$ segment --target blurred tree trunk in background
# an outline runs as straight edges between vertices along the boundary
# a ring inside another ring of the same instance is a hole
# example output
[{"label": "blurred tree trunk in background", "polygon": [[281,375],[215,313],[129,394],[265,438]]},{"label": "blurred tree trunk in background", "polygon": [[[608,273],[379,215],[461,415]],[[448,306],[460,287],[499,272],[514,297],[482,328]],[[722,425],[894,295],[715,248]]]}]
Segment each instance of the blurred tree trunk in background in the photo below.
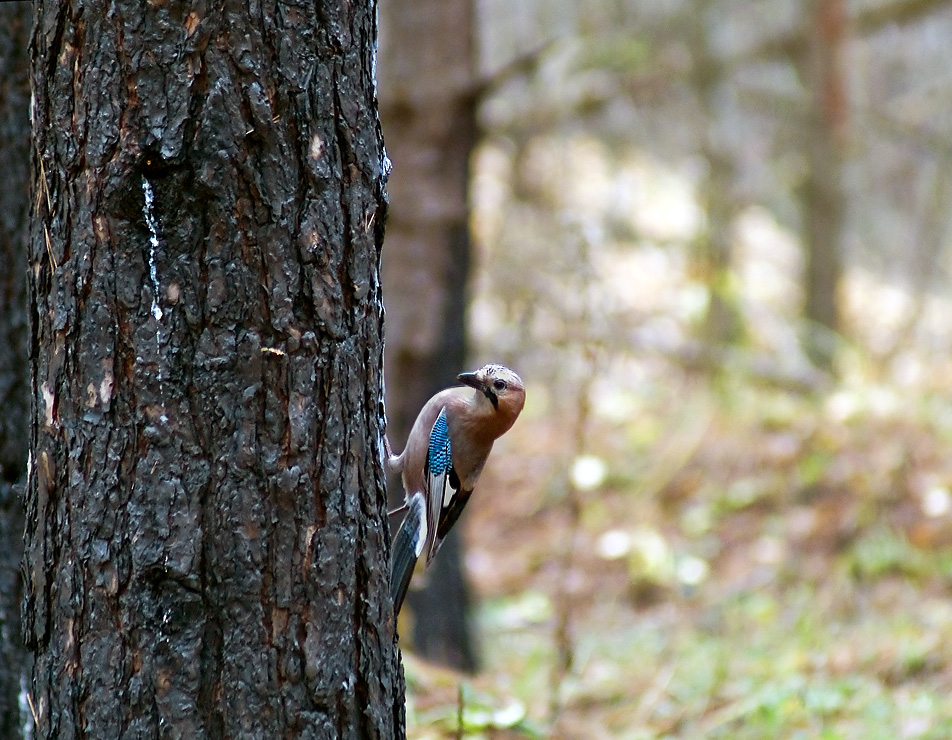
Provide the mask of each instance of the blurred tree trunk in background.
[{"label": "blurred tree trunk in background", "polygon": [[26,258],[29,239],[29,190],[30,102],[28,49],[33,7],[28,3],[0,4],[0,167],[4,180],[0,192],[0,361],[0,737],[12,740],[22,737],[23,725],[18,699],[27,671],[27,656],[20,628],[20,604],[22,596],[22,583],[19,570],[23,539],[22,487],[26,477],[29,435],[29,362]]},{"label": "blurred tree trunk in background", "polygon": [[846,200],[843,183],[844,152],[846,144],[848,116],[844,56],[847,37],[847,10],[845,0],[813,0],[811,32],[809,36],[806,64],[808,86],[812,92],[812,105],[806,141],[806,150],[808,171],[802,194],[803,230],[806,253],[805,289],[806,349],[812,361],[823,369],[832,370],[840,321],[838,293],[843,272],[842,251]]},{"label": "blurred tree trunk in background", "polygon": [[384,157],[374,95],[375,3],[326,1],[309,4],[85,3],[81,14],[65,0],[36,0],[33,41],[35,211],[29,256],[33,357],[32,465],[28,487],[24,629],[35,654],[32,695],[39,716],[36,737],[321,738],[403,738],[403,694],[388,585],[385,487],[381,468],[383,320],[378,270],[384,215]]},{"label": "blurred tree trunk in background", "polygon": [[737,307],[731,280],[733,235],[733,225],[736,214],[736,207],[732,192],[734,181],[734,170],[731,159],[706,142],[701,151],[707,164],[706,176],[702,184],[701,199],[705,209],[706,224],[701,235],[700,256],[710,297],[703,327],[704,341],[715,345],[739,342],[743,335],[741,317]]},{"label": "blurred tree trunk in background", "polygon": [[737,307],[731,280],[733,236],[733,226],[738,209],[734,193],[735,172],[729,142],[723,141],[719,133],[722,126],[719,122],[716,97],[724,81],[725,67],[710,48],[709,12],[713,9],[711,0],[696,0],[696,11],[690,17],[693,61],[692,84],[705,118],[701,131],[701,153],[707,166],[705,177],[700,186],[700,199],[704,210],[706,223],[700,235],[696,258],[709,295],[709,301],[703,325],[703,341],[713,345],[733,343],[742,338],[743,330],[741,317]]},{"label": "blurred tree trunk in background", "polygon": [[[476,141],[474,59],[475,10],[472,0],[390,0],[381,4],[381,55],[379,66],[381,113],[388,152],[395,165],[388,186],[390,205],[383,269],[387,314],[386,350],[388,431],[395,448],[400,448],[420,408],[433,393],[453,382],[466,363],[464,312],[470,252],[468,213],[469,160]],[[475,668],[476,657],[468,619],[469,592],[462,567],[462,548],[458,526],[448,537],[421,590],[411,588],[407,601],[414,616],[413,645],[425,657],[467,670]]]}]

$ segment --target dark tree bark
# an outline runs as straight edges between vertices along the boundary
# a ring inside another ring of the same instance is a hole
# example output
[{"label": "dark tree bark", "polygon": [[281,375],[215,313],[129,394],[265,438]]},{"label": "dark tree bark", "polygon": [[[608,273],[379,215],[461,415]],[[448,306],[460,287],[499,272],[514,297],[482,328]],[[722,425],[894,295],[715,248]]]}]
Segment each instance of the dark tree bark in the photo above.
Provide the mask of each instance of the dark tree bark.
[{"label": "dark tree bark", "polygon": [[32,11],[28,3],[0,5],[0,133],[0,167],[4,180],[0,192],[0,360],[0,736],[12,740],[22,737],[23,720],[18,699],[27,668],[27,656],[20,630],[20,608],[22,585],[19,569],[23,537],[23,510],[21,496],[27,468],[29,416],[29,380],[26,259],[29,236],[29,65],[28,48]]},{"label": "dark tree bark", "polygon": [[806,250],[805,305],[806,330],[805,347],[812,361],[823,369],[832,370],[836,346],[835,336],[841,330],[838,293],[842,275],[842,239],[846,202],[842,174],[847,130],[847,92],[843,58],[847,32],[846,0],[813,0],[813,26],[808,47],[807,73],[813,101],[806,145],[808,172],[802,193],[803,231]]},{"label": "dark tree bark", "polygon": [[[381,83],[381,115],[394,170],[389,186],[390,204],[387,247],[384,257],[384,277],[388,322],[386,357],[389,423],[388,432],[397,447],[404,441],[419,410],[432,394],[451,383],[466,364],[465,303],[470,253],[468,210],[469,162],[476,140],[474,58],[474,8],[471,0],[408,0],[382,4]],[[427,658],[466,670],[475,669],[477,660],[468,614],[470,596],[462,565],[462,543],[458,527],[448,537],[421,590],[411,588],[407,603],[413,615],[413,647]]]},{"label": "dark tree bark", "polygon": [[161,3],[36,0],[33,41],[35,215],[29,257],[33,349],[32,462],[27,501],[25,632],[36,654],[32,688],[41,738],[395,738],[403,735],[403,695],[388,587],[386,501],[381,465],[383,328],[378,267],[383,226],[385,166],[373,88],[374,2]]}]

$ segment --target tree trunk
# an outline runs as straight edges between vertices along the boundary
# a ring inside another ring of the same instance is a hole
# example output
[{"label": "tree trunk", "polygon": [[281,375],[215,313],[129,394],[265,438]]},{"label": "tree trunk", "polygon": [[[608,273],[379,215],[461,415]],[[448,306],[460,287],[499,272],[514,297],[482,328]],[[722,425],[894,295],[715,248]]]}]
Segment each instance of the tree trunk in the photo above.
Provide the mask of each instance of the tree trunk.
[{"label": "tree trunk", "polygon": [[843,271],[841,247],[846,200],[842,180],[842,173],[847,130],[847,98],[843,59],[847,33],[845,0],[813,0],[813,26],[809,44],[808,79],[814,97],[807,143],[808,173],[802,194],[806,264],[805,287],[806,349],[811,359],[819,368],[832,369],[836,347],[836,335],[840,330],[838,293]]},{"label": "tree trunk", "polygon": [[19,704],[19,696],[27,671],[27,655],[21,635],[20,616],[22,585],[19,568],[22,550],[24,520],[21,496],[27,469],[29,414],[29,380],[26,259],[29,237],[29,65],[28,48],[32,9],[27,3],[0,6],[0,94],[0,166],[4,179],[0,192],[0,308],[0,478],[0,737],[15,740],[22,737],[24,721]]},{"label": "tree trunk", "polygon": [[35,214],[29,259],[33,349],[32,460],[27,502],[25,633],[36,654],[32,688],[40,738],[402,738],[403,695],[388,587],[388,531],[380,452],[382,324],[378,267],[383,226],[385,166],[373,90],[374,3],[370,2],[161,3],[36,0],[33,40]]},{"label": "tree trunk", "polygon": [[[464,311],[470,254],[468,211],[469,161],[476,141],[474,59],[474,8],[471,0],[409,0],[381,5],[381,114],[394,169],[389,185],[390,213],[383,270],[388,318],[386,365],[388,395],[389,433],[396,446],[400,446],[424,402],[435,392],[452,383],[466,363]],[[462,567],[462,543],[457,528],[447,540],[422,589],[411,589],[407,603],[414,616],[413,645],[426,658],[471,671],[477,662],[468,616],[469,593]]]},{"label": "tree trunk", "polygon": [[707,166],[706,175],[699,187],[699,197],[704,208],[706,223],[697,243],[696,256],[698,267],[708,289],[709,301],[702,327],[703,341],[716,347],[739,342],[743,337],[743,320],[731,284],[733,264],[733,226],[739,210],[735,190],[735,168],[729,142],[724,141],[722,117],[718,102],[720,90],[725,84],[726,70],[711,47],[710,14],[718,11],[709,0],[699,0],[691,8],[691,15],[685,22],[689,24],[692,51],[695,55],[691,78],[692,88],[705,119],[702,135],[701,154]]}]

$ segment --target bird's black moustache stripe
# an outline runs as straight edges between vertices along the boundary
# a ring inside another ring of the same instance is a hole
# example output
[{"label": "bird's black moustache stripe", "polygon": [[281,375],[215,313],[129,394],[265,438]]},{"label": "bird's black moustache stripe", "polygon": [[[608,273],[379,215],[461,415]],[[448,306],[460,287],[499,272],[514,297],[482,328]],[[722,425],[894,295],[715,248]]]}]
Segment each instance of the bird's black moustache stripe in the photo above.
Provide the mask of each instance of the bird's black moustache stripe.
[{"label": "bird's black moustache stripe", "polygon": [[487,386],[483,391],[484,394],[489,400],[493,405],[494,409],[498,410],[498,398],[496,394],[491,387]]}]

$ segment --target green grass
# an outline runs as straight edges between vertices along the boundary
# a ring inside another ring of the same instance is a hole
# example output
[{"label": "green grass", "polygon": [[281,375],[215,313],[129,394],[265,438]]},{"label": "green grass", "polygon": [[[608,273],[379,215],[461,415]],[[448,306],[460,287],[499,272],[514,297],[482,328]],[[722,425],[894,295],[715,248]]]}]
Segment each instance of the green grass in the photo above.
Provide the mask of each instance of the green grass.
[{"label": "green grass", "polygon": [[[509,677],[495,683],[497,703],[516,700],[536,728],[542,727],[554,737],[609,737],[660,740],[711,738],[742,740],[817,738],[872,740],[952,738],[952,673],[949,660],[952,647],[952,606],[935,597],[925,600],[913,583],[902,581],[860,586],[849,580],[833,586],[811,588],[801,584],[783,590],[753,589],[714,601],[663,606],[640,614],[618,605],[593,608],[578,626],[577,665],[562,687],[562,712],[555,724],[548,715],[553,651],[548,625],[510,627],[488,616],[506,604],[497,603],[484,612],[483,629],[485,651],[494,658],[486,675]],[[898,611],[889,606],[891,599],[919,607]],[[524,737],[538,737],[538,729]]]},{"label": "green grass", "polygon": [[[520,479],[520,466],[542,464],[514,443],[510,477],[496,500],[488,493],[474,524],[482,557],[494,562],[480,588],[485,595],[477,617],[485,665],[478,677],[445,676],[411,681],[411,700],[428,706],[410,717],[410,738],[556,738],[563,740],[947,740],[952,737],[952,554],[952,512],[929,514],[922,492],[951,485],[949,405],[909,403],[904,416],[830,417],[822,400],[744,389],[715,410],[705,434],[669,415],[667,406],[645,410],[638,428],[653,430],[634,441],[621,430],[593,423],[592,435],[618,440],[629,452],[603,445],[610,472],[601,490],[585,492],[572,574],[561,573],[558,554],[569,536],[563,496],[545,496],[559,472]],[[678,584],[675,567],[647,576],[637,546],[645,532],[660,539],[670,564],[693,556],[710,569],[698,585]],[[567,606],[560,595],[565,582],[571,583],[569,607],[574,662],[568,672],[557,672],[556,622]],[[633,550],[608,560],[597,555],[599,538],[612,531],[627,533]],[[527,504],[512,507],[511,490],[521,490]],[[509,512],[503,526],[495,529],[500,510]],[[461,724],[457,687],[464,685]],[[525,429],[527,451],[537,430]]]}]

